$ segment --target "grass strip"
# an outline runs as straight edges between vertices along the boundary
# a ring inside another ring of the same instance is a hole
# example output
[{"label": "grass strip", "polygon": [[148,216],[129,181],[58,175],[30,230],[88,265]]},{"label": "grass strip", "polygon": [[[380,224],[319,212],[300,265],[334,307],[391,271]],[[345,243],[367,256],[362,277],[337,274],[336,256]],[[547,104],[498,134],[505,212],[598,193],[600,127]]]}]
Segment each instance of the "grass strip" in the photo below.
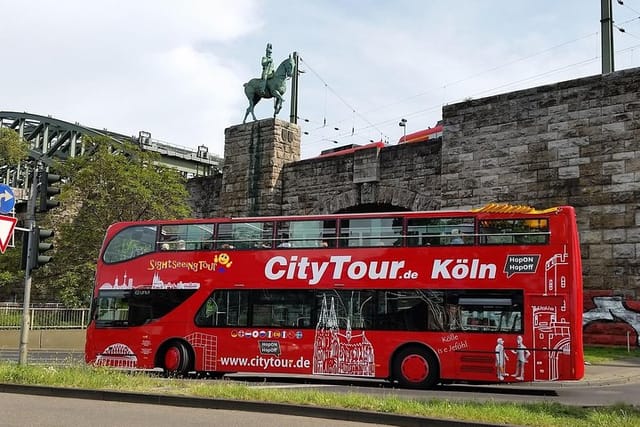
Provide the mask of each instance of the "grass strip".
[{"label": "grass strip", "polygon": [[477,402],[455,402],[441,399],[417,400],[400,398],[391,391],[387,395],[377,396],[355,392],[341,393],[331,393],[315,390],[264,389],[234,382],[203,380],[163,379],[143,373],[133,373],[106,368],[92,367],[81,365],[58,367],[35,365],[20,365],[4,361],[0,366],[0,382],[18,384],[36,385],[116,391],[124,391],[185,396],[294,404],[301,405],[372,411],[387,413],[460,420],[475,420],[490,423],[529,426],[565,426],[569,425],[632,427],[640,426],[640,409],[630,405],[618,405],[595,408],[576,407],[550,402],[531,403]]},{"label": "grass strip", "polygon": [[584,348],[584,354],[585,362],[593,364],[601,364],[626,359],[633,359],[640,360],[640,348],[636,347],[632,347],[629,349],[621,347],[588,346]]}]

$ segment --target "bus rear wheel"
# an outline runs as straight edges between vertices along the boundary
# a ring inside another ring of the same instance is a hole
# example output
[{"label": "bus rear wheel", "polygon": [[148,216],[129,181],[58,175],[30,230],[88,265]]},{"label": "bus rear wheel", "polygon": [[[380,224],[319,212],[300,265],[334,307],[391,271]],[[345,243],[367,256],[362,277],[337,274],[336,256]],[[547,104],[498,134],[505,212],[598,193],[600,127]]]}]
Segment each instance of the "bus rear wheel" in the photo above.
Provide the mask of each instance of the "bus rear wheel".
[{"label": "bus rear wheel", "polygon": [[190,362],[190,354],[186,345],[179,341],[175,341],[168,346],[165,351],[162,359],[163,363],[163,369],[166,376],[182,376],[188,373]]},{"label": "bus rear wheel", "polygon": [[400,386],[407,388],[420,388],[425,389],[433,387],[439,379],[439,368],[438,363],[433,353],[425,349],[418,347],[408,347],[400,351],[395,357],[393,363],[393,379],[398,382]]}]

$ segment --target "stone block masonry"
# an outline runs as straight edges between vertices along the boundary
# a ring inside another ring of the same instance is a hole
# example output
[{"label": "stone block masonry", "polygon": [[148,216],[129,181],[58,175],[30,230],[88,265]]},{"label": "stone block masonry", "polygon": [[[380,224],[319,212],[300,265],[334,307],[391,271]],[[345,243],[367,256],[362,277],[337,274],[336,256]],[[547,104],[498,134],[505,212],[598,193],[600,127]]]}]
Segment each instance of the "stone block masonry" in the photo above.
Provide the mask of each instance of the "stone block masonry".
[{"label": "stone block masonry", "polygon": [[441,200],[443,207],[478,206],[492,201],[525,204],[542,207],[564,204],[576,207],[582,244],[585,289],[600,289],[604,286],[616,289],[640,289],[640,264],[638,260],[640,245],[639,213],[640,185],[640,69],[632,69],[605,75],[594,76],[461,103],[445,107],[443,111],[445,133],[442,154],[442,177],[448,183]]},{"label": "stone block masonry", "polygon": [[245,124],[230,127],[225,130],[225,141],[224,164],[219,203],[218,216],[261,216],[280,213],[282,204],[282,169],[287,164],[300,160],[300,130],[298,126],[278,119],[266,119]]},{"label": "stone block masonry", "polygon": [[[576,208],[581,243],[585,294],[585,311],[595,318],[610,316],[610,306],[626,316],[631,311],[640,317],[640,137],[640,68],[587,77],[445,106],[443,110],[443,137],[437,140],[363,149],[348,154],[300,160],[300,130],[297,125],[270,119],[227,128],[222,177],[207,177],[188,183],[196,216],[293,215],[353,211],[462,209],[482,206],[490,202],[525,204],[541,208],[567,204]],[[608,319],[608,328],[618,331],[630,322],[620,318]],[[640,324],[630,327],[633,342],[637,342]],[[606,334],[616,334],[598,329],[596,334],[606,341]]]}]

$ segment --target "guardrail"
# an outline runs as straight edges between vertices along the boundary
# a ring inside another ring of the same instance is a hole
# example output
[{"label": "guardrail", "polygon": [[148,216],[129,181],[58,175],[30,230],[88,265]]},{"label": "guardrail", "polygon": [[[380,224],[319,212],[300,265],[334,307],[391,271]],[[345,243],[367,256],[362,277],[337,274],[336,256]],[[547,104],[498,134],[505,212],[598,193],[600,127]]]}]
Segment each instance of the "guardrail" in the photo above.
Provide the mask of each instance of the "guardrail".
[{"label": "guardrail", "polygon": [[[89,308],[34,307],[30,309],[30,330],[47,329],[85,329],[89,319]],[[0,329],[10,330],[13,329],[20,329],[22,325],[23,307],[0,306]]]}]

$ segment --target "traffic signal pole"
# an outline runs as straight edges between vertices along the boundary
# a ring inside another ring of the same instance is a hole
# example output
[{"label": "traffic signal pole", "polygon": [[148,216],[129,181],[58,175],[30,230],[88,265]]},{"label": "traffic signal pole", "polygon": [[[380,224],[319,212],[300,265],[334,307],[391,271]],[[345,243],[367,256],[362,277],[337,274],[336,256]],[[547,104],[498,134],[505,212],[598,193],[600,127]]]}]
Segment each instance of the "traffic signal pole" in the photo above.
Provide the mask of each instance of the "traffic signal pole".
[{"label": "traffic signal pole", "polygon": [[30,317],[31,276],[31,268],[34,262],[31,248],[37,244],[35,232],[35,216],[38,179],[37,179],[40,168],[39,164],[33,171],[31,188],[26,211],[25,223],[28,234],[28,248],[26,252],[26,263],[24,283],[23,309],[19,348],[19,365],[27,365],[28,345],[29,333],[31,320]]},{"label": "traffic signal pole", "polygon": [[[31,283],[31,275],[30,268],[26,268],[25,271],[23,306],[22,320],[20,337],[19,356],[19,365],[27,365],[28,344],[30,325],[31,321],[30,316],[30,305]],[[29,226],[29,236],[28,240],[30,247],[35,243],[35,238],[33,226],[33,221]],[[27,262],[30,263],[31,254],[29,251]]]},{"label": "traffic signal pole", "polygon": [[55,231],[40,228],[36,222],[36,212],[45,213],[51,209],[58,207],[60,203],[51,197],[60,193],[60,188],[51,185],[60,181],[61,176],[48,173],[41,162],[38,162],[33,171],[31,187],[26,210],[24,232],[28,233],[27,239],[23,239],[23,258],[22,263],[25,270],[23,308],[19,350],[19,365],[26,365],[27,361],[29,331],[31,327],[30,307],[31,287],[31,272],[50,262],[53,257],[44,255],[45,252],[53,248],[53,244],[44,240],[53,236]]}]

